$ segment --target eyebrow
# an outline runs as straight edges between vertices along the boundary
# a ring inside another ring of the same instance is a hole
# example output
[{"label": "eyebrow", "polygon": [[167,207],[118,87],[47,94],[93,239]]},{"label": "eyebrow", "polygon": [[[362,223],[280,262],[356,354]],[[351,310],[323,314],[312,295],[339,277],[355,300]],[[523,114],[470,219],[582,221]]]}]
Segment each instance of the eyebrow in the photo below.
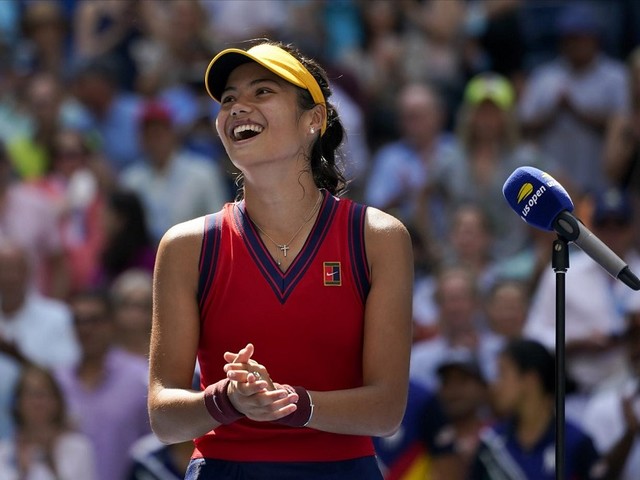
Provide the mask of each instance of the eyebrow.
[{"label": "eyebrow", "polygon": [[[259,78],[251,81],[249,84],[250,87],[254,87],[259,84],[262,83],[273,83],[279,86],[281,85],[281,82],[277,80],[279,79],[269,78]],[[229,91],[237,91],[237,88],[232,86],[228,86],[226,87],[225,87],[221,94],[221,96],[223,95]]]}]

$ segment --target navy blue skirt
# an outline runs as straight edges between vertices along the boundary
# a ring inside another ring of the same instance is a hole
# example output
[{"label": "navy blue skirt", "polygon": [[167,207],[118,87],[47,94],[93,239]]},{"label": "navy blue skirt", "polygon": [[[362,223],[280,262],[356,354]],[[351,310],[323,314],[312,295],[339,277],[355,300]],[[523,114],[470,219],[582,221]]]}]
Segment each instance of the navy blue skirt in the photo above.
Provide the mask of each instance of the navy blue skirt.
[{"label": "navy blue skirt", "polygon": [[383,480],[375,457],[364,457],[350,460],[327,462],[236,462],[213,459],[192,459],[186,473],[185,480],[341,480]]}]

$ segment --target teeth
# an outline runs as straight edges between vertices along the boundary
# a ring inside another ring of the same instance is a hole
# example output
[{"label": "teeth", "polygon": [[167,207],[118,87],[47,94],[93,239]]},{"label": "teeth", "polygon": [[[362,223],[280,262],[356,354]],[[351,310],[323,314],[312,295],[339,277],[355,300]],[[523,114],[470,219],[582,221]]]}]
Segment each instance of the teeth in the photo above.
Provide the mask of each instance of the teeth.
[{"label": "teeth", "polygon": [[261,126],[253,124],[244,124],[246,125],[241,125],[233,129],[233,133],[234,137],[239,138],[239,137],[242,132],[249,131],[260,133],[264,130]]}]

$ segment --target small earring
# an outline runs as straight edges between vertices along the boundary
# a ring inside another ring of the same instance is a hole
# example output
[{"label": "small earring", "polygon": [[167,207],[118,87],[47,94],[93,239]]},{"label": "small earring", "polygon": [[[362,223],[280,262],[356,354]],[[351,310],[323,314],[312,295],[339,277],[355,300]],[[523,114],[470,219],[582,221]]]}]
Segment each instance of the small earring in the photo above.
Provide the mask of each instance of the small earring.
[{"label": "small earring", "polygon": [[310,133],[313,134],[315,133],[315,130],[312,126],[310,129]]}]

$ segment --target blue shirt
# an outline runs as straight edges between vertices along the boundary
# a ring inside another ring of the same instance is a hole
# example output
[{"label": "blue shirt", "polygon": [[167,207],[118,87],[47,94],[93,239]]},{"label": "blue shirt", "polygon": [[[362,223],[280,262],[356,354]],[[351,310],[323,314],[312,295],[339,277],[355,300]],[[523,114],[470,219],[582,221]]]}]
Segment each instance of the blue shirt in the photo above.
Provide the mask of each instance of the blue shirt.
[{"label": "blue shirt", "polygon": [[381,438],[377,437],[373,439],[377,457],[389,476],[400,479],[405,470],[411,470],[412,466],[431,458],[454,453],[455,434],[439,404],[436,396],[428,389],[416,382],[410,380],[406,410],[400,427],[397,433],[389,437]]},{"label": "blue shirt", "polygon": [[[516,426],[514,421],[502,422],[484,431],[474,460],[468,480],[526,480],[555,480],[555,419],[553,419],[542,436],[534,446],[528,449],[522,446],[516,437]],[[604,472],[591,438],[571,422],[565,422],[565,478],[572,480],[587,480],[604,478]]]}]

